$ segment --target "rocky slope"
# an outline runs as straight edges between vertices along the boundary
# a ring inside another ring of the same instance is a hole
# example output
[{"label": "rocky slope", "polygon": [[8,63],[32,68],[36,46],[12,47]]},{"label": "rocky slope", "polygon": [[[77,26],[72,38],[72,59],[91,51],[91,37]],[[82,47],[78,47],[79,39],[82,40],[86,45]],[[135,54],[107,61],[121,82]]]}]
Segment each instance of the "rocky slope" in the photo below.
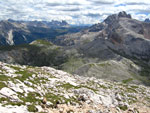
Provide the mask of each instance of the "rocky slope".
[{"label": "rocky slope", "polygon": [[140,85],[128,85],[118,82],[112,82],[100,79],[97,79],[93,77],[83,77],[76,75],[72,75],[65,72],[48,67],[38,67],[24,66],[8,64],[0,62],[0,113],[8,113],[12,112],[21,113],[35,112],[44,113],[42,112],[51,113],[71,113],[69,112],[78,113],[136,113],[149,113],[150,107],[149,109],[150,103],[150,88]]}]

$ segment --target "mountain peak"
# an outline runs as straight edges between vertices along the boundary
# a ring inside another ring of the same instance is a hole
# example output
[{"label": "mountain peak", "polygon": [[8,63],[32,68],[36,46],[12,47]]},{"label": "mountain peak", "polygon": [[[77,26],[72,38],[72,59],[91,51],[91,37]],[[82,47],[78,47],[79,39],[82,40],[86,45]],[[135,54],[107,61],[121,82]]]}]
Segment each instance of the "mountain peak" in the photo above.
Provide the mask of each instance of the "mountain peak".
[{"label": "mountain peak", "polygon": [[146,18],[144,22],[150,23],[150,19],[148,18]]},{"label": "mountain peak", "polygon": [[109,23],[113,23],[114,21],[118,21],[118,19],[123,17],[124,18],[130,18],[131,20],[131,15],[126,13],[127,12],[124,11],[120,12],[118,14],[114,14],[107,17],[104,21],[104,22],[108,24]]},{"label": "mountain peak", "polygon": [[118,15],[119,19],[121,17],[131,18],[131,15],[126,13],[125,11],[121,11],[123,12],[119,12]]}]

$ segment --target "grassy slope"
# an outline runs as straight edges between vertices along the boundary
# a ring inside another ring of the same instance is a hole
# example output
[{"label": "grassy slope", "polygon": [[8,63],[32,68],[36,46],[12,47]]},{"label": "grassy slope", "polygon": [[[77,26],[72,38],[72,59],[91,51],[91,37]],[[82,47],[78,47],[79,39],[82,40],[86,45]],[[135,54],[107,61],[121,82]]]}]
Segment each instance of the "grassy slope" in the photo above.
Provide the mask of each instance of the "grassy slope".
[{"label": "grassy slope", "polygon": [[[110,80],[117,81],[121,81],[125,83],[140,83],[144,84],[149,85],[149,68],[142,68],[142,70],[137,70],[132,67],[132,65],[137,65],[129,60],[124,61],[120,63],[104,62],[94,61],[94,58],[87,58],[81,57],[79,53],[74,49],[67,50],[67,52],[64,48],[55,45],[50,42],[49,42],[42,40],[36,40],[30,44],[14,46],[10,46],[0,47],[0,50],[3,51],[1,54],[6,51],[10,51],[11,56],[16,63],[27,65],[38,66],[49,66],[53,67],[57,69],[61,69],[67,72],[71,73],[75,73],[84,76],[94,76],[98,78],[108,79]],[[15,51],[14,50],[16,51],[20,50],[19,54],[14,52],[11,53],[11,51]],[[13,54],[17,54],[17,57],[13,56]]]},{"label": "grassy slope", "polygon": [[[51,66],[56,67],[63,63],[66,59],[66,57],[67,56],[63,55],[63,49],[61,47],[53,45],[51,42],[49,42],[42,40],[37,40],[29,44],[22,45],[10,46],[4,46],[0,47],[1,54],[3,54],[3,52],[10,52],[9,56],[13,58],[14,62],[21,64],[27,65],[46,66]],[[17,51],[20,51],[19,55],[17,52]],[[21,56],[21,61],[20,61],[19,57],[20,58]],[[18,55],[18,57],[14,57],[17,56]]]}]

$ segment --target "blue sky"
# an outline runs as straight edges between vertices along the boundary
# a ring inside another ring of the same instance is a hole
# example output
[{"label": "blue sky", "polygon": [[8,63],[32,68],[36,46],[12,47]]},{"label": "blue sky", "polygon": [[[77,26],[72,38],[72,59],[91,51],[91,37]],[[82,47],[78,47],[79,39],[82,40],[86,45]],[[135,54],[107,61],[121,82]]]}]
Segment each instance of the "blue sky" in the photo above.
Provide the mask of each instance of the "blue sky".
[{"label": "blue sky", "polygon": [[0,20],[5,20],[10,18],[16,20],[44,20],[48,21],[55,20],[66,20],[68,23],[73,24],[94,24],[104,20],[107,16],[122,11],[126,11],[126,12],[131,14],[133,18],[141,20],[143,20],[146,18],[150,18],[150,0],[99,0],[1,0],[0,3]]}]

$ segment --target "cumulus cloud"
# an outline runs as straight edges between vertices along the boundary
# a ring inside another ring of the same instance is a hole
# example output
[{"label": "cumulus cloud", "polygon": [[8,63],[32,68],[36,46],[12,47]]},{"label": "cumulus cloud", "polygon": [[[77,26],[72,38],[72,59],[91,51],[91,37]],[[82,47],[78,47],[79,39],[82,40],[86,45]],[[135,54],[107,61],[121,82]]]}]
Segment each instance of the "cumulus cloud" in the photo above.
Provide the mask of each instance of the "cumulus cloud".
[{"label": "cumulus cloud", "polygon": [[103,5],[108,4],[106,5],[111,4],[115,3],[115,0],[87,0],[89,1],[95,5]]},{"label": "cumulus cloud", "polygon": [[132,17],[141,20],[143,20],[150,17],[150,0],[141,0],[143,1],[137,0],[129,0],[131,1],[123,0],[2,0],[4,1],[0,1],[0,19],[2,20],[12,18],[10,19],[19,20],[43,20],[47,21],[56,20],[66,20],[68,23],[73,24],[94,24],[104,20],[107,16],[112,14],[117,13],[120,11],[125,11],[133,15]]}]

